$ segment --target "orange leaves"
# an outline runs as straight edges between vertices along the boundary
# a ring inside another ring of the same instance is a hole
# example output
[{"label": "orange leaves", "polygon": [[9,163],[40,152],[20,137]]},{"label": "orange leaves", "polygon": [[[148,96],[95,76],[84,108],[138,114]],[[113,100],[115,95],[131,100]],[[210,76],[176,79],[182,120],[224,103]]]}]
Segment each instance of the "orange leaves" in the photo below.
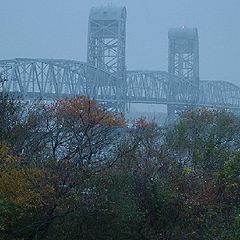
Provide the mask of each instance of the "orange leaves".
[{"label": "orange leaves", "polygon": [[137,119],[135,123],[136,126],[140,128],[152,128],[153,127],[153,123],[149,122],[146,121],[146,119],[141,117],[142,118]]},{"label": "orange leaves", "polygon": [[88,97],[82,96],[73,99],[69,99],[61,100],[57,102],[51,106],[51,110],[53,110],[57,117],[66,120],[76,121],[82,125],[86,126],[90,124],[93,125],[102,124],[100,125],[118,126],[122,126],[126,125],[124,119],[120,116],[116,116],[112,113],[105,111],[102,107],[97,104],[95,100],[90,100]]}]

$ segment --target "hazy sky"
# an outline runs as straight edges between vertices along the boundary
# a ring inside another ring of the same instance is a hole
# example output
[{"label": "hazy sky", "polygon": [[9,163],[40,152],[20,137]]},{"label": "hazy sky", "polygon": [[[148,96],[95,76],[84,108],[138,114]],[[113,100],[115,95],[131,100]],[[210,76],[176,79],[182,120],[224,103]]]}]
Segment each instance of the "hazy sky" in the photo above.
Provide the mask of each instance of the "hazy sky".
[{"label": "hazy sky", "polygon": [[201,79],[223,80],[231,81],[240,85],[240,79],[239,75],[240,65],[240,0],[114,0],[110,1],[106,0],[0,0],[0,59],[7,59],[19,57],[42,58],[56,58],[73,59],[86,61],[88,16],[92,6],[103,6],[111,3],[117,6],[126,6],[128,11],[127,26],[127,69],[142,70],[150,69],[159,70],[167,70],[167,64],[168,42],[167,36],[168,28],[173,27],[179,27],[183,25],[190,27],[197,27],[199,31],[200,43],[200,75]]}]

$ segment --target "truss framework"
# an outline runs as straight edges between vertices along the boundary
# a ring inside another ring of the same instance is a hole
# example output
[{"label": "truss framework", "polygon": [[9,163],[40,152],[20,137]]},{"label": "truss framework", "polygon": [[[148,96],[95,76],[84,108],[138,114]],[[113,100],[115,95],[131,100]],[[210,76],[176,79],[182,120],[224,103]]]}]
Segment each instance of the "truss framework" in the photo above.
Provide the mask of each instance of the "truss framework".
[{"label": "truss framework", "polygon": [[[119,80],[116,76],[107,72],[96,68],[85,63],[76,61],[43,59],[15,59],[13,60],[0,60],[0,92],[10,94],[28,100],[39,98],[49,100],[82,95],[86,95],[99,101],[104,102],[118,103],[116,96],[116,82]],[[168,73],[163,71],[128,71],[126,81],[125,98],[127,103],[164,104],[182,106],[202,106],[240,110],[240,88],[232,83],[221,81],[199,81],[199,98],[198,102],[193,102],[195,85],[183,78]]]},{"label": "truss framework", "polygon": [[[168,62],[169,60],[168,69],[169,73],[179,77],[183,78],[194,85],[190,95],[192,103],[197,103],[199,99],[199,46],[198,33],[196,28],[189,28],[184,27],[178,28],[170,29],[168,33],[169,43],[169,51]],[[184,107],[180,104],[173,104],[175,105],[168,104],[168,114],[170,119],[174,120],[176,112],[183,110]],[[176,91],[176,86],[173,86],[172,90],[174,96],[174,91]]]},{"label": "truss framework", "polygon": [[0,93],[7,94],[19,97],[25,100],[29,100],[39,98],[48,100],[85,95],[102,102],[114,103],[118,108],[123,110],[126,103],[144,103],[167,104],[168,108],[168,113],[173,116],[178,109],[182,109],[189,106],[191,107],[200,106],[231,109],[235,111],[240,111],[240,88],[232,83],[221,81],[199,81],[199,43],[197,29],[185,28],[169,29],[169,67],[168,72],[158,71],[126,71],[125,62],[126,28],[126,8],[104,7],[102,8],[93,8],[90,14],[89,21],[88,52],[87,63],[60,59],[26,59],[0,60]]},{"label": "truss framework", "polygon": [[197,85],[199,82],[199,46],[198,33],[196,28],[189,28],[183,27],[181,28],[170,29],[168,34],[169,40],[169,67],[168,72],[174,75],[184,77],[187,81],[191,81],[193,83]]},{"label": "truss framework", "polygon": [[94,66],[99,69],[101,69],[115,76],[118,80],[112,83],[115,85],[116,92],[115,94],[119,102],[124,101],[126,87],[126,69],[125,62],[126,30],[126,8],[120,7],[101,7],[97,8],[92,8],[89,19],[88,48],[88,55],[87,60],[88,64]]}]

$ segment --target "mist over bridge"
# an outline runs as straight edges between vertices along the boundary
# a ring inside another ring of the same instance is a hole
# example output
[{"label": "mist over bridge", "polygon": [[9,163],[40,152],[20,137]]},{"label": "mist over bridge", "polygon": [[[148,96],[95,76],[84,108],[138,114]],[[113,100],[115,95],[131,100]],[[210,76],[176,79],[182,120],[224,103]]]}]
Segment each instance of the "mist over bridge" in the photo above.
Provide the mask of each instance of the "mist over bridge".
[{"label": "mist over bridge", "polygon": [[168,60],[169,64],[168,71],[128,71],[125,64],[126,58],[126,9],[113,7],[93,8],[90,13],[89,22],[88,49],[87,63],[83,62],[57,59],[34,59],[20,58],[9,60],[0,60],[0,91],[6,93],[18,96],[24,99],[34,99],[38,98],[47,99],[56,99],[81,95],[85,95],[102,102],[107,102],[116,106],[123,111],[127,103],[166,104],[168,107],[168,113],[171,114],[188,106],[201,106],[221,108],[226,108],[236,111],[240,111],[240,88],[232,83],[221,81],[204,81],[199,78],[199,46],[197,29],[191,28],[178,28],[169,30],[169,55]]}]

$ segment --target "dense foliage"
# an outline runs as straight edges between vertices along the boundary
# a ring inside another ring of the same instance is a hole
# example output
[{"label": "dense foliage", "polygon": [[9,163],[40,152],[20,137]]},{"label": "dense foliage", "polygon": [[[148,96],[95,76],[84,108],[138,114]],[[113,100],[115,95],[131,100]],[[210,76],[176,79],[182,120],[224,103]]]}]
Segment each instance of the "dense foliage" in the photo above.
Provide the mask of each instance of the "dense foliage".
[{"label": "dense foliage", "polygon": [[231,113],[202,109],[183,112],[176,124],[166,127],[161,127],[141,119],[130,125],[126,123],[122,116],[109,112],[92,100],[85,97],[59,101],[50,105],[37,103],[30,105],[1,96],[0,104],[0,239],[7,240],[80,240],[110,239],[119,240],[131,239],[141,240],[182,240],[186,239],[233,240],[240,239],[240,119]]}]

